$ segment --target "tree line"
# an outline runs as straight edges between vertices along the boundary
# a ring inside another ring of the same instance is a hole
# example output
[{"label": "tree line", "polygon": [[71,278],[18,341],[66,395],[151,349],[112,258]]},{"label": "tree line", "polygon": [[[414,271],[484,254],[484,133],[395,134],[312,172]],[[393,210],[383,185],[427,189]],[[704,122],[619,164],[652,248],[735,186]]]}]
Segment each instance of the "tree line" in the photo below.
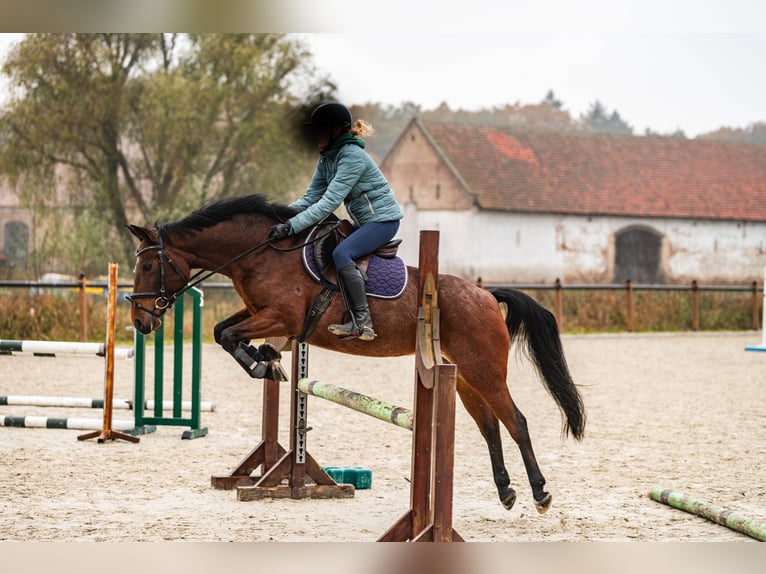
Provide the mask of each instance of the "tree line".
[{"label": "tree line", "polygon": [[[134,242],[122,227],[127,223],[153,224],[179,217],[211,200],[258,191],[285,202],[303,190],[316,160],[316,148],[302,123],[317,102],[335,99],[337,86],[315,66],[311,52],[295,37],[284,34],[112,34],[47,33],[29,34],[11,49],[1,67],[10,89],[0,114],[0,175],[14,188],[45,234],[36,241],[32,272],[75,268],[91,275],[100,273],[106,259],[132,265]],[[435,120],[565,131],[588,131],[633,135],[633,129],[621,115],[596,99],[582,116],[573,118],[551,89],[537,104],[513,103],[476,111],[452,110],[444,103],[429,111],[408,100],[396,106],[367,103],[350,105],[353,114],[370,122],[376,130],[366,149],[381,161],[413,116]],[[760,123],[741,129],[723,128],[700,138],[766,143],[766,124]],[[685,137],[684,133],[658,134],[647,129],[646,136]]]}]

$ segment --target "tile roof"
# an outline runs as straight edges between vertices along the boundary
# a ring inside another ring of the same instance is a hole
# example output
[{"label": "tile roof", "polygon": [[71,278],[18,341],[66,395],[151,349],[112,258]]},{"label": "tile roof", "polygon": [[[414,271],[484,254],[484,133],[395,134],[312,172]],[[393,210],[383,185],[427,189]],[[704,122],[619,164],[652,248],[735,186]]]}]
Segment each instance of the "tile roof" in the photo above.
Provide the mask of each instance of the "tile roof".
[{"label": "tile roof", "polygon": [[766,221],[766,146],[759,145],[654,137],[619,136],[603,134],[535,131],[516,128],[477,126],[414,119],[420,127],[475,197],[476,204],[482,209],[527,212]]}]

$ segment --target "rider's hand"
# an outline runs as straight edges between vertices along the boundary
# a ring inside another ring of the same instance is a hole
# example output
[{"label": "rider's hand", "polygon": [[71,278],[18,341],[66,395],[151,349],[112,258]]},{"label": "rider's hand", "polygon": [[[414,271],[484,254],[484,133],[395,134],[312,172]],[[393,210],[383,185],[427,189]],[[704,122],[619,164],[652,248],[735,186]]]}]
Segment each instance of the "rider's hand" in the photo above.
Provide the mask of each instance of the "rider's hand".
[{"label": "rider's hand", "polygon": [[268,235],[269,239],[275,240],[279,240],[287,237],[290,233],[290,222],[286,223],[281,223],[274,226],[269,230]]}]

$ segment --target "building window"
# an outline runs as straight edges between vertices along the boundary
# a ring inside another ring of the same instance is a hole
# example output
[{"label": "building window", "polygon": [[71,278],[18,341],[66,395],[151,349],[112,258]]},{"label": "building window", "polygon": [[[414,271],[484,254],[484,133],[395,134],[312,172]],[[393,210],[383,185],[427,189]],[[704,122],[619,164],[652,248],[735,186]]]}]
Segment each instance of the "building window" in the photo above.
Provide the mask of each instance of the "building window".
[{"label": "building window", "polygon": [[615,236],[615,250],[614,283],[623,283],[629,279],[634,283],[652,284],[663,283],[661,268],[661,257],[662,235],[651,228],[640,226],[631,226],[618,231]]},{"label": "building window", "polygon": [[29,250],[29,230],[27,225],[21,222],[16,221],[12,221],[4,225],[4,244],[3,254],[8,264],[17,267],[21,267],[26,266]]}]

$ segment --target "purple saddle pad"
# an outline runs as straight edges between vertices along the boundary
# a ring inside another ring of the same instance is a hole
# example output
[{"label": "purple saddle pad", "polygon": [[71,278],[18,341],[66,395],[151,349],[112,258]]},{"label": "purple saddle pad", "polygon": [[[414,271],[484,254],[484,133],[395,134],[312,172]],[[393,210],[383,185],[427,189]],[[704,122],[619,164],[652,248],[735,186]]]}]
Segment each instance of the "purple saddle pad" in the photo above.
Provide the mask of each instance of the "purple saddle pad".
[{"label": "purple saddle pad", "polygon": [[[372,254],[369,259],[368,267],[366,271],[368,278],[366,285],[366,292],[368,296],[387,299],[398,298],[404,292],[407,282],[407,268],[402,259],[397,256],[393,258],[383,258]],[[302,259],[307,273],[316,281],[322,284],[328,284],[337,287],[336,283],[327,279],[321,272],[314,256],[314,243],[309,243],[303,248]],[[309,234],[310,239],[314,234],[316,229]]]}]

